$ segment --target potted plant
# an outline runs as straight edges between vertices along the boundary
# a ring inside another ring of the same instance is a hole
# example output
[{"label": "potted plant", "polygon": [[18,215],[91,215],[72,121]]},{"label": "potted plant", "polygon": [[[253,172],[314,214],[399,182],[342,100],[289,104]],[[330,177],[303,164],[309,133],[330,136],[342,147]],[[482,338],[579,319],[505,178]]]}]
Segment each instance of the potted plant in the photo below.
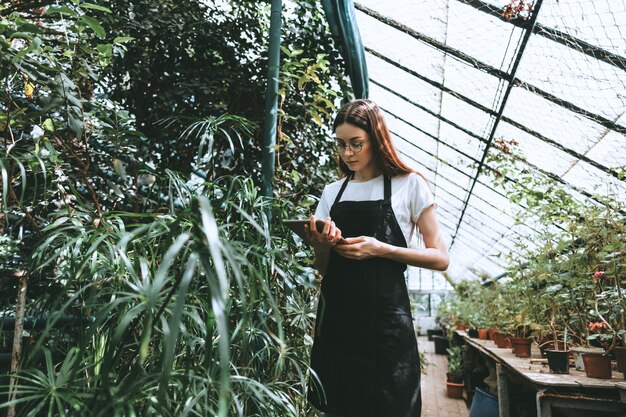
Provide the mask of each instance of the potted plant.
[{"label": "potted plant", "polygon": [[565,330],[563,336],[563,349],[559,349],[559,345],[557,335],[556,327],[554,327],[554,349],[547,349],[546,352],[549,368],[551,372],[559,374],[569,374],[569,352],[567,348],[567,327]]},{"label": "potted plant", "polygon": [[525,320],[523,316],[519,315],[518,323],[514,329],[514,336],[510,337],[513,353],[518,357],[523,358],[527,358],[531,356],[531,346],[533,341],[530,337],[533,331],[534,327],[531,323]]},{"label": "potted plant", "polygon": [[462,348],[459,346],[455,346],[447,349],[448,353],[448,368],[446,385],[448,398],[462,398],[464,386],[463,375],[463,371]]},{"label": "potted plant", "polygon": [[608,379],[612,377],[611,368],[611,360],[607,350],[609,342],[613,338],[607,330],[606,322],[601,321],[589,323],[589,328],[592,333],[589,337],[590,340],[597,340],[599,343],[604,345],[604,349],[600,349],[596,352],[585,352],[583,355],[584,369],[588,377],[595,378]]}]

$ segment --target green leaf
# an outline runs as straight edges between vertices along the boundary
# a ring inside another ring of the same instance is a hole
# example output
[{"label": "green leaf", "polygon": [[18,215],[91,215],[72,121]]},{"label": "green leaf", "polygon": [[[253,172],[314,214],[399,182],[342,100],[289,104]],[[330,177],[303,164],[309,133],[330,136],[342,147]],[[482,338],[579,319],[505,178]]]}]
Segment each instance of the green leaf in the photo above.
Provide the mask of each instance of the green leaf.
[{"label": "green leaf", "polygon": [[79,5],[81,6],[79,7],[86,9],[90,9],[100,11],[107,13],[112,13],[111,9],[105,7],[90,3],[83,3]]},{"label": "green leaf", "polygon": [[135,38],[130,36],[124,36],[120,37],[116,37],[113,41],[114,44],[119,44],[129,42],[133,40],[135,40]]},{"label": "green leaf", "polygon": [[43,126],[45,130],[52,132],[56,131],[55,130],[55,126],[54,123],[52,119],[48,118],[43,122]]},{"label": "green leaf", "polygon": [[23,32],[16,32],[10,35],[9,38],[9,39],[13,39],[18,38],[25,39],[31,41],[33,40],[33,36],[31,34]]},{"label": "green leaf", "polygon": [[79,17],[78,16],[77,12],[66,6],[61,6],[63,7],[50,7],[46,10],[46,14],[67,14],[75,17]]},{"label": "green leaf", "polygon": [[81,140],[83,132],[83,127],[84,125],[82,121],[76,118],[70,114],[68,114],[68,120],[70,129],[74,132],[77,138]]},{"label": "green leaf", "polygon": [[86,24],[93,30],[97,37],[101,38],[102,39],[104,38],[106,33],[104,28],[102,26],[97,20],[92,17],[88,16],[83,16],[79,19],[82,21]]}]

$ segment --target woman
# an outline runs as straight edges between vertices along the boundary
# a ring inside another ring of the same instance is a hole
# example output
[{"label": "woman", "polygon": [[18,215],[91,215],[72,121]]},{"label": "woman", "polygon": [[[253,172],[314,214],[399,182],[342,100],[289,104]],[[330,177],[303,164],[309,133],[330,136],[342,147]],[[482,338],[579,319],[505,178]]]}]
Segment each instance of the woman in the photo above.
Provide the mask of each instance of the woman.
[{"label": "woman", "polygon": [[[313,373],[308,397],[311,403],[331,417],[419,417],[421,412],[420,381],[420,365],[404,274],[407,265],[439,270],[447,270],[449,259],[446,246],[440,234],[432,195],[425,180],[402,162],[397,155],[380,109],[370,100],[356,100],[345,105],[339,112],[333,124],[341,170],[345,178],[326,186],[315,214],[307,228],[307,233],[315,252],[315,266],[323,275],[311,362]],[[425,248],[407,248],[416,230],[422,236]],[[326,219],[325,227],[320,234],[315,227],[316,217]]]}]

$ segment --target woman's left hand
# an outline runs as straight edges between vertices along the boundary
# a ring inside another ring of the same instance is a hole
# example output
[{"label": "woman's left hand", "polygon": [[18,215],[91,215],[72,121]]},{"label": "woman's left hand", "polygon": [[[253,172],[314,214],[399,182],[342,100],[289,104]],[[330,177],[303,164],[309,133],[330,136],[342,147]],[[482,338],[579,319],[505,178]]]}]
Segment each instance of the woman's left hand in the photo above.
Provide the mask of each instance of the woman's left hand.
[{"label": "woman's left hand", "polygon": [[386,244],[377,240],[376,238],[367,236],[361,236],[353,238],[345,238],[338,244],[333,247],[333,250],[342,256],[350,259],[361,260],[368,259],[374,257],[382,256],[385,250]]}]

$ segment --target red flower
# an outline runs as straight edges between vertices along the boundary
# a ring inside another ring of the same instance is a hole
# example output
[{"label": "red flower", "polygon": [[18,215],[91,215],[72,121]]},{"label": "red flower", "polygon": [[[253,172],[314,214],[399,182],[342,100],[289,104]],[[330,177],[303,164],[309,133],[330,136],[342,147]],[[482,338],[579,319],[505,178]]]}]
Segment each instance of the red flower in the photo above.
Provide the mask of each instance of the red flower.
[{"label": "red flower", "polygon": [[605,272],[603,271],[597,271],[593,274],[592,278],[594,281],[598,281],[604,278],[605,276]]},{"label": "red flower", "polygon": [[600,332],[606,329],[606,323],[602,322],[590,322],[588,326],[590,331]]}]

